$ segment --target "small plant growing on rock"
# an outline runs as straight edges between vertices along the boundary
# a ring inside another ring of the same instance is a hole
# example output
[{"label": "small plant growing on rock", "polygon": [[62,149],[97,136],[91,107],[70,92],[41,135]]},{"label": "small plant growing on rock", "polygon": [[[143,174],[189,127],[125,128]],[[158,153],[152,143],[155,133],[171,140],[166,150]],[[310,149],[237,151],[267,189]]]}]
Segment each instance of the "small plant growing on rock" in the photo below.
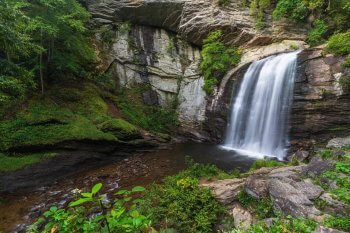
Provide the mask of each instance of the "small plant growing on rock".
[{"label": "small plant growing on rock", "polygon": [[203,42],[203,47],[201,51],[202,60],[200,65],[200,69],[204,77],[204,81],[205,81],[203,89],[207,92],[208,95],[212,95],[214,93],[214,89],[217,85],[219,83],[218,79],[223,77],[224,74],[232,67],[236,66],[240,61],[241,57],[241,53],[237,48],[233,47],[227,47],[222,41],[223,34],[221,30],[216,30],[218,31],[211,32],[208,36]]}]

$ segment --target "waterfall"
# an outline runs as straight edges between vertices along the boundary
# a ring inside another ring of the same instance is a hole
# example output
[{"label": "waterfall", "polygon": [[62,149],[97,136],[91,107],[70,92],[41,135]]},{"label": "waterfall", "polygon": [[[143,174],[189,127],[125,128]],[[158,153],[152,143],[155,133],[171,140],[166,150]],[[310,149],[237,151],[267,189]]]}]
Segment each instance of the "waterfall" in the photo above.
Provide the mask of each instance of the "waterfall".
[{"label": "waterfall", "polygon": [[228,124],[223,148],[257,158],[264,158],[265,156],[276,157],[282,160],[286,154],[289,145],[288,130],[288,121],[291,103],[293,96],[294,82],[296,70],[297,52],[292,52],[269,57],[252,63],[245,74],[239,86],[232,105],[229,124]]}]

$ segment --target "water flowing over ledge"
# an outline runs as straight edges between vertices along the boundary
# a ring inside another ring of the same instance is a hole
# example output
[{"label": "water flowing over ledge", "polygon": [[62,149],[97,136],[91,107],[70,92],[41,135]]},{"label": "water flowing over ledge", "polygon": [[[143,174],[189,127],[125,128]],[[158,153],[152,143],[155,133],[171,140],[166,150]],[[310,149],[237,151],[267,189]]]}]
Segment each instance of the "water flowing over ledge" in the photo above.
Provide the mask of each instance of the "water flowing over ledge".
[{"label": "water flowing over ledge", "polygon": [[255,158],[275,157],[281,160],[285,157],[289,146],[288,129],[288,124],[293,93],[298,51],[297,52],[287,53],[269,57],[252,63],[243,78],[233,99],[233,104],[231,109],[230,120],[228,124],[224,143],[222,149],[232,150]]}]

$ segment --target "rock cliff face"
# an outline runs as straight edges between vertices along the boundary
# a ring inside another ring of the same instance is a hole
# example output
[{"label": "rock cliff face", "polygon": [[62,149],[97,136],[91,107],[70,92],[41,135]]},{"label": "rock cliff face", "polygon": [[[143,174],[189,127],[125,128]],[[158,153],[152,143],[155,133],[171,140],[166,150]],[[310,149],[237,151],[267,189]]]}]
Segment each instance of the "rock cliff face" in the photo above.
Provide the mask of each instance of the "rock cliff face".
[{"label": "rock cliff face", "polygon": [[[307,26],[302,28],[289,25],[285,22],[272,22],[271,12],[266,12],[264,16],[267,27],[263,30],[257,30],[255,20],[250,16],[246,1],[231,1],[227,7],[220,7],[218,0],[85,0],[86,5],[92,14],[96,27],[103,25],[109,26],[128,21],[134,25],[130,31],[115,30],[112,42],[105,44],[101,43],[101,48],[104,65],[106,70],[111,71],[121,86],[130,87],[135,84],[149,84],[153,90],[144,93],[144,103],[168,106],[175,99],[179,101],[178,111],[183,128],[197,137],[204,140],[221,141],[224,136],[228,114],[234,91],[241,78],[251,62],[275,54],[288,51],[292,48],[306,49],[305,38]],[[338,81],[342,74],[341,61],[333,56],[321,56],[321,48],[312,50],[305,50],[300,55],[291,122],[292,139],[299,138],[328,137],[347,132],[347,128],[350,124],[349,114],[350,104],[348,93],[341,88]],[[208,97],[202,89],[204,81],[199,72],[199,64],[200,60],[199,47],[209,32],[218,29],[223,30],[226,43],[242,47],[244,52],[241,63],[234,69],[228,72],[221,82],[213,97]],[[97,34],[97,39],[101,42],[101,35]]]},{"label": "rock cliff face", "polygon": [[[198,48],[192,46],[174,34],[161,29],[143,26],[133,26],[130,30],[126,30],[113,31],[113,39],[107,43],[101,44],[101,48],[105,65],[108,71],[112,73],[122,87],[131,87],[136,84],[150,84],[152,91],[148,91],[143,94],[145,104],[159,105],[164,107],[177,100],[178,104],[178,111],[180,119],[184,126],[198,126],[205,118],[205,110],[206,104],[205,93],[202,88],[204,80],[199,74],[199,66],[200,56]],[[101,34],[96,35],[101,42]]]},{"label": "rock cliff face", "polygon": [[130,21],[135,24],[144,25],[163,28],[180,34],[186,38],[189,42],[200,45],[209,32],[214,30],[221,29],[225,32],[225,41],[232,44],[248,46],[265,45],[272,43],[270,42],[286,39],[297,39],[302,40],[306,38],[306,30],[299,27],[293,27],[285,22],[273,23],[271,14],[265,14],[266,30],[258,30],[255,25],[255,20],[250,15],[248,6],[250,2],[243,0],[238,0],[230,1],[229,5],[225,7],[219,7],[219,0],[84,0],[87,6],[97,24],[107,24],[122,21]]},{"label": "rock cliff face", "polygon": [[294,95],[294,101],[292,113],[292,120],[291,131],[293,138],[311,138],[318,139],[323,138],[327,139],[333,136],[345,134],[346,136],[349,132],[350,118],[349,119],[350,109],[350,96],[348,90],[344,90],[338,81],[342,76],[350,73],[349,69],[344,69],[340,66],[343,62],[343,58],[337,58],[331,55],[322,55],[322,49],[304,50],[299,57],[299,65],[298,69]]}]

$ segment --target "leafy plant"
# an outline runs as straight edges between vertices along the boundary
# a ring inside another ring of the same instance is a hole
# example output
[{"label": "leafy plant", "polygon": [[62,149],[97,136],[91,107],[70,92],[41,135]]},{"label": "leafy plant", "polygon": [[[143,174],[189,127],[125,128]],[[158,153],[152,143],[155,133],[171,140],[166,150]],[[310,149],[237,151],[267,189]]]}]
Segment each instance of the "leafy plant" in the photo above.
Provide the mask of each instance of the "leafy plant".
[{"label": "leafy plant", "polygon": [[200,66],[201,71],[204,76],[205,83],[203,88],[207,93],[208,95],[212,95],[214,91],[214,87],[218,84],[218,78],[221,78],[231,67],[235,66],[240,62],[241,56],[240,52],[237,48],[225,46],[222,40],[223,34],[221,30],[216,30],[218,31],[211,32],[208,36],[203,42],[203,46],[201,52],[202,60]]},{"label": "leafy plant", "polygon": [[336,229],[343,231],[348,232],[350,231],[350,220],[349,218],[335,217],[327,217],[324,222],[325,226]]},{"label": "leafy plant", "polygon": [[[123,197],[116,200],[111,210],[107,211],[102,202],[104,197],[97,194],[102,189],[102,184],[100,183],[93,186],[90,192],[81,193],[81,198],[69,204],[70,208],[68,210],[60,209],[56,207],[52,207],[44,213],[44,217],[40,219],[31,226],[30,232],[68,232],[114,232],[118,233],[133,232],[142,232],[150,229],[150,223],[149,216],[147,217],[140,214],[137,210],[138,206],[141,201],[138,199],[132,198],[132,194],[145,192],[145,188],[138,186],[134,187],[131,191],[125,190],[120,190],[115,194]],[[100,214],[94,215],[88,214],[96,211]],[[44,223],[43,230],[39,227]]]},{"label": "leafy plant", "polygon": [[271,3],[271,1],[269,0],[252,0],[250,4],[250,11],[251,13],[255,18],[257,22],[256,24],[259,29],[260,27],[260,29],[265,27],[264,18],[264,11],[270,7]]},{"label": "leafy plant", "polygon": [[274,212],[273,206],[271,201],[268,197],[260,199],[255,198],[251,196],[244,190],[243,190],[239,193],[238,198],[238,200],[241,205],[245,208],[247,208],[257,215],[258,219],[262,219],[274,217],[276,216]]},{"label": "leafy plant", "polygon": [[328,26],[327,25],[323,20],[317,19],[313,24],[313,28],[310,32],[308,38],[308,42],[312,45],[317,45],[323,42],[324,41],[324,37],[328,30]]}]

